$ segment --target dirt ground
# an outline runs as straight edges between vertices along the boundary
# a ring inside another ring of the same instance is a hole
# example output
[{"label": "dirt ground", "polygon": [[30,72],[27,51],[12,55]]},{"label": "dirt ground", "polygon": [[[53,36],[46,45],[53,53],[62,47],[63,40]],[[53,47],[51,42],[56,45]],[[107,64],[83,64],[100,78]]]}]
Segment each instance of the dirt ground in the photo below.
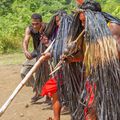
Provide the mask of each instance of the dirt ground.
[{"label": "dirt ground", "polygon": [[[31,98],[33,95],[32,88],[23,86],[23,88],[18,94],[12,102],[4,114],[0,118],[0,120],[47,120],[47,118],[52,116],[53,114],[51,108],[51,107],[44,103],[44,98],[40,100],[39,100],[37,104],[31,104],[30,102]],[[16,87],[20,82],[21,78],[20,77],[20,73],[21,65],[0,65],[0,107],[1,107],[12,93]],[[66,115],[61,115],[61,120],[70,120],[70,116],[68,114]]]}]

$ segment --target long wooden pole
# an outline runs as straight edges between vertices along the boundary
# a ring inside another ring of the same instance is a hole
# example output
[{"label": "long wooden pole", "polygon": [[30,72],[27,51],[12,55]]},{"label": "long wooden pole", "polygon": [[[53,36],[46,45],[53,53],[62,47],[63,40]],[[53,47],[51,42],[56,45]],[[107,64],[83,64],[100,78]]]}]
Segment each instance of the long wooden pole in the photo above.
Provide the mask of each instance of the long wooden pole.
[{"label": "long wooden pole", "polygon": [[30,78],[37,69],[39,66],[40,68],[40,66],[43,61],[43,59],[47,56],[43,55],[46,54],[47,53],[47,51],[48,53],[51,48],[55,40],[54,40],[47,49],[46,49],[44,53],[38,60],[32,68],[25,77],[19,84],[8,99],[0,109],[0,117],[1,117],[8,107],[18,93],[23,87],[25,84]]}]

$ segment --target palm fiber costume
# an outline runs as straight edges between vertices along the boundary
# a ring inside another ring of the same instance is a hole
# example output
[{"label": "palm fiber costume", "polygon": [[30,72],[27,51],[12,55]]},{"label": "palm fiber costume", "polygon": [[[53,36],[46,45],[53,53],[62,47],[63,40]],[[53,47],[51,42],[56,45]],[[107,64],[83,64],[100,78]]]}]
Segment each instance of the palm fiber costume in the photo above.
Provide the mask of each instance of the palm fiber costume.
[{"label": "palm fiber costume", "polygon": [[[96,6],[96,2],[92,1],[89,1],[84,3],[81,7],[83,11],[78,12],[75,14],[68,39],[67,49],[64,54],[68,57],[75,57],[79,55],[79,56],[83,55],[84,58],[83,61],[75,63],[66,64],[64,68],[65,69],[64,73],[66,77],[66,82],[65,86],[66,90],[66,95],[68,99],[69,97],[69,105],[72,118],[72,120],[83,120],[88,119],[88,115],[94,116],[94,120],[118,120],[120,117],[120,110],[119,112],[120,104],[120,69],[119,62],[116,44],[117,44],[112,35],[107,25],[106,18],[108,16],[106,16],[100,11],[99,6],[97,10]],[[85,24],[84,28],[82,25],[82,21],[79,18],[79,14],[82,12],[85,16]],[[84,29],[84,34],[79,40],[75,41],[78,36],[82,31]],[[112,19],[113,19],[119,23],[119,20],[116,19],[112,17]]]}]

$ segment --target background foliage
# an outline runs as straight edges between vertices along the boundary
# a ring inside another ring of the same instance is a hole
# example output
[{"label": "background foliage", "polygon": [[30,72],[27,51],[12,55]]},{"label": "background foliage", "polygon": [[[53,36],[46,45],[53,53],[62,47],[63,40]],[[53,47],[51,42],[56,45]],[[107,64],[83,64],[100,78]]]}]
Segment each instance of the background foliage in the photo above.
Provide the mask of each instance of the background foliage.
[{"label": "background foliage", "polygon": [[[47,22],[51,19],[50,18],[54,13],[57,9],[61,9],[61,8],[66,10],[70,13],[71,10],[75,9],[76,5],[74,1],[75,0],[0,0],[0,53],[5,53],[12,52],[21,51],[21,47],[22,41],[24,34],[25,27],[30,24],[30,18],[31,14],[35,12],[40,13],[42,14],[43,18],[44,21]],[[101,3],[103,10],[104,11],[108,12],[115,16],[120,18],[120,0],[96,0],[99,1]]]}]

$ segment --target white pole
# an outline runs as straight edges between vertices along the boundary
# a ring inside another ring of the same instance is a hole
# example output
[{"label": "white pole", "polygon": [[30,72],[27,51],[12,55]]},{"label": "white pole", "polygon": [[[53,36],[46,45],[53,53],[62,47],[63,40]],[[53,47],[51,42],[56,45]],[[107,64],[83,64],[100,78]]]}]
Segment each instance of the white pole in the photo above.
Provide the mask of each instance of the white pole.
[{"label": "white pole", "polygon": [[45,51],[44,53],[38,60],[32,68],[25,77],[19,84],[13,92],[12,94],[0,109],[0,117],[1,117],[12,101],[15,97],[25,84],[30,78],[37,69],[39,66],[40,68],[41,63],[42,63],[44,58],[47,57],[45,55],[48,51],[49,53],[49,51],[51,48],[55,40],[50,44],[50,45]]}]

